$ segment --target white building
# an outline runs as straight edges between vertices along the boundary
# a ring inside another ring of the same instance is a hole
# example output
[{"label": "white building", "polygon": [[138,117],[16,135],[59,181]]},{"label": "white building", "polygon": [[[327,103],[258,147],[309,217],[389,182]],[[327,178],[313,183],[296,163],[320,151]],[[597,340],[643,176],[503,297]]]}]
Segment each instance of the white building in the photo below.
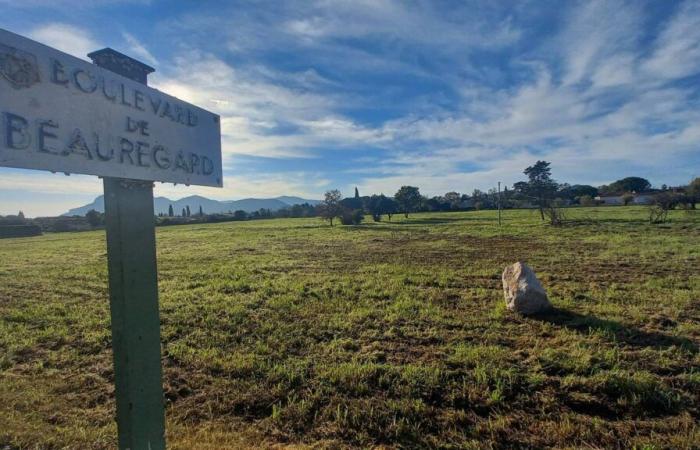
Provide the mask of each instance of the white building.
[{"label": "white building", "polygon": [[594,198],[595,200],[602,204],[609,205],[625,205],[624,196],[630,195],[633,197],[629,204],[642,205],[647,205],[651,204],[656,193],[657,192],[645,192],[641,193],[628,193],[608,195],[600,195]]}]

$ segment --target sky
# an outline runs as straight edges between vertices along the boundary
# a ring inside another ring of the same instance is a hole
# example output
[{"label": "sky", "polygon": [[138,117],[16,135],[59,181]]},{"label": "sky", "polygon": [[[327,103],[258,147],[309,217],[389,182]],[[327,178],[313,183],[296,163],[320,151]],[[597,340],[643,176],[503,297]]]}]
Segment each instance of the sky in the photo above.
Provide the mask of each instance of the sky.
[{"label": "sky", "polygon": [[[682,185],[700,174],[700,1],[546,1],[410,1],[386,0],[217,1],[0,0],[0,26],[81,58],[98,48],[111,47],[155,67],[149,85],[221,115],[224,189],[156,184],[155,194],[175,199],[195,194],[221,200],[288,195],[320,199],[326,190],[338,188],[344,195],[379,193],[391,195],[402,185],[418,186],[424,195],[439,195],[449,191],[468,193],[522,180],[524,168],[541,159],[551,161],[553,178],[562,182],[599,185],[627,176],[643,176],[655,184]],[[95,177],[0,168],[0,214],[53,215],[86,203],[102,193],[101,181]]]}]

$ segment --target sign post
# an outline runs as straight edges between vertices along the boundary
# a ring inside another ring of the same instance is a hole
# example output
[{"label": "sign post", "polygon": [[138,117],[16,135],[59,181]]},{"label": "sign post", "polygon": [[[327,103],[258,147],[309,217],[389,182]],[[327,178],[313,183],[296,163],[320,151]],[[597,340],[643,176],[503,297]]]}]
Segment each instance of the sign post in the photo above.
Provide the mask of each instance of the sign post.
[{"label": "sign post", "polygon": [[[111,321],[119,449],[148,449],[159,450],[165,448],[165,431],[161,359],[160,325],[158,301],[157,271],[153,193],[153,182],[106,177],[103,179],[110,297]],[[147,76],[153,69],[111,49],[105,49],[88,55],[96,65],[147,85]]]},{"label": "sign post", "polygon": [[112,49],[105,49],[89,54],[92,64],[7,31],[0,29],[0,166],[103,176],[117,420],[119,448],[123,450],[159,450],[165,448],[165,431],[153,194],[153,181],[222,187],[221,145],[219,116],[148,87],[146,78],[154,69]]}]

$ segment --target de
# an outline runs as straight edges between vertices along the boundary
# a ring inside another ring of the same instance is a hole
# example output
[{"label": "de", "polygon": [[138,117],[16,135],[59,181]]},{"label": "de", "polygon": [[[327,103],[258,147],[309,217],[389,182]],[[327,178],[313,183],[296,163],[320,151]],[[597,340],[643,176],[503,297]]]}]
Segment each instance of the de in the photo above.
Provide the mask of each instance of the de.
[{"label": "de", "polygon": [[147,121],[143,120],[135,120],[128,116],[127,117],[127,121],[126,128],[127,132],[134,133],[138,133],[143,136],[149,136],[149,132],[148,127],[149,125]]}]

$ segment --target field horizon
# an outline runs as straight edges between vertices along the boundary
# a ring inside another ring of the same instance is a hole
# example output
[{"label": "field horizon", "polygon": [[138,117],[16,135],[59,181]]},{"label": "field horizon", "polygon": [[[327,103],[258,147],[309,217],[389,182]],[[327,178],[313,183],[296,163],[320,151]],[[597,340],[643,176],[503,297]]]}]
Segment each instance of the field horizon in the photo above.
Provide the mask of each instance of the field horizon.
[{"label": "field horizon", "polygon": [[[699,448],[700,442],[700,215],[697,211],[671,211],[668,224],[649,224],[646,207],[566,208],[568,225],[556,228],[542,223],[536,210],[505,210],[500,228],[495,211],[422,213],[354,226],[329,226],[320,219],[277,219],[161,227],[156,229],[168,448],[178,449],[261,448]],[[116,433],[105,238],[103,230],[0,240],[0,448],[114,448]],[[556,309],[538,317],[523,317],[505,310],[501,281],[504,266],[520,260],[533,267]]]}]

